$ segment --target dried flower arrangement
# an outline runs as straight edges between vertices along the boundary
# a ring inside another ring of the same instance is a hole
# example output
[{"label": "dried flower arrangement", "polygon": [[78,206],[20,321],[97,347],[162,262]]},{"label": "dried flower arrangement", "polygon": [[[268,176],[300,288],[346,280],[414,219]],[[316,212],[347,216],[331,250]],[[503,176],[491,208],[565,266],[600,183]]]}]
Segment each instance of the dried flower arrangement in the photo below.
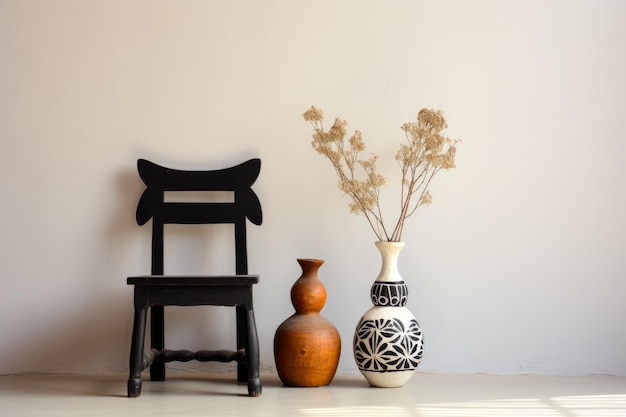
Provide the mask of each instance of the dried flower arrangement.
[{"label": "dried flower arrangement", "polygon": [[[322,110],[313,106],[302,115],[305,120],[311,122],[314,130],[312,145],[315,150],[329,159],[339,178],[338,188],[352,198],[350,208],[351,212],[365,217],[379,240],[384,241],[400,241],[405,221],[410,216],[421,206],[432,202],[431,194],[427,189],[432,179],[440,170],[454,168],[455,164],[456,145],[459,141],[443,136],[442,131],[448,126],[441,110],[423,109],[417,114],[417,121],[405,123],[401,128],[405,133],[407,144],[401,144],[395,158],[399,163],[402,175],[401,208],[397,222],[392,230],[386,228],[383,220],[381,207],[379,201],[381,188],[385,183],[385,178],[376,172],[376,161],[378,157],[374,153],[367,159],[360,159],[359,154],[366,149],[360,130],[356,130],[346,142],[346,121],[337,117],[328,131],[323,127],[324,116]],[[357,171],[361,171],[363,179],[359,179]]]}]

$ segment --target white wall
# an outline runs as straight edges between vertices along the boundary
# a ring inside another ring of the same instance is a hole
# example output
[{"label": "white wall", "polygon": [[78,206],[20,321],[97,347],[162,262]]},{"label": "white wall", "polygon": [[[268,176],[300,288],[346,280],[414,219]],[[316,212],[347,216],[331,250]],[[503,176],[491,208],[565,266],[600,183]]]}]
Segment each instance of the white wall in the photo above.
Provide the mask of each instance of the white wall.
[{"label": "white wall", "polygon": [[[275,328],[293,312],[288,291],[300,272],[296,257],[318,257],[326,261],[319,273],[330,294],[323,315],[335,323],[343,336],[342,371],[356,371],[351,354],[352,329],[369,304],[369,287],[381,265],[365,220],[349,214],[329,164],[310,149],[310,127],[300,116],[312,103],[323,108],[330,119],[338,115],[363,132],[370,149],[380,155],[379,167],[391,183],[399,179],[393,155],[403,137],[399,128],[423,107],[443,108],[449,123],[448,135],[461,138],[456,170],[440,174],[433,185],[434,204],[410,220],[399,267],[410,288],[410,307],[425,330],[426,348],[422,372],[456,372],[626,375],[626,277],[625,166],[626,60],[624,52],[626,3],[622,1],[255,1],[46,1],[0,0],[0,268],[0,372],[117,372],[126,370],[132,315],[132,296],[124,277],[149,272],[149,228],[134,224],[134,207],[143,188],[134,165],[139,157],[186,169],[219,168],[249,157],[261,157],[264,167],[255,188],[264,205],[264,225],[250,228],[250,270],[262,276],[255,293],[264,368],[273,368],[272,341]],[[202,336],[201,316],[213,316],[228,323],[233,317],[222,309],[172,310],[169,322],[185,328],[167,333],[172,348],[224,348],[230,339]],[[199,270],[217,255],[192,250],[177,240],[185,231],[174,227],[169,266],[174,272]],[[390,190],[383,197],[389,205],[399,197]]]}]

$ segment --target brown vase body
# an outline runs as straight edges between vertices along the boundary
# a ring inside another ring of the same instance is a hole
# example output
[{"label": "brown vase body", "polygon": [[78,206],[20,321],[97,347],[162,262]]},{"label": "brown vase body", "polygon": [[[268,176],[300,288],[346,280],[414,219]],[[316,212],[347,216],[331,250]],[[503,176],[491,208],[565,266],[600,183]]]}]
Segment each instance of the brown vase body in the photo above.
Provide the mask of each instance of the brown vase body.
[{"label": "brown vase body", "polygon": [[291,290],[291,300],[296,312],[279,326],[276,331],[274,341],[274,355],[278,373],[281,380],[286,386],[311,387],[316,387],[330,384],[336,372],[339,360],[341,348],[341,341],[339,333],[334,325],[319,314],[326,302],[326,291],[318,276],[318,270],[323,263],[323,260],[307,259],[297,259],[302,269],[302,274],[294,284]]}]

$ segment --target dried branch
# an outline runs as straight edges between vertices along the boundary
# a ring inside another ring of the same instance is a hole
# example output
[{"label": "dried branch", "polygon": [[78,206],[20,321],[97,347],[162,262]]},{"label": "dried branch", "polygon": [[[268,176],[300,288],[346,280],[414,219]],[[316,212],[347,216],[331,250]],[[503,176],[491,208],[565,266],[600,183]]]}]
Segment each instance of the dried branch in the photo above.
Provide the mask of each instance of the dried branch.
[{"label": "dried branch", "polygon": [[[387,180],[376,172],[377,156],[373,154],[367,159],[359,159],[359,154],[367,149],[358,130],[346,141],[346,121],[336,118],[330,129],[326,131],[323,126],[323,111],[313,106],[302,115],[305,120],[311,122],[314,132],[312,146],[319,153],[328,158],[339,178],[339,189],[352,198],[350,209],[352,213],[364,216],[379,240],[400,241],[406,219],[424,204],[429,205],[433,198],[427,190],[433,177],[442,169],[450,169],[455,167],[456,144],[460,141],[444,137],[441,132],[448,126],[441,110],[422,109],[418,114],[417,121],[403,124],[402,129],[405,133],[407,144],[401,144],[395,158],[399,163],[402,175],[401,179],[400,212],[391,235],[387,233],[380,204],[380,191]],[[359,180],[359,171],[363,178]]]}]

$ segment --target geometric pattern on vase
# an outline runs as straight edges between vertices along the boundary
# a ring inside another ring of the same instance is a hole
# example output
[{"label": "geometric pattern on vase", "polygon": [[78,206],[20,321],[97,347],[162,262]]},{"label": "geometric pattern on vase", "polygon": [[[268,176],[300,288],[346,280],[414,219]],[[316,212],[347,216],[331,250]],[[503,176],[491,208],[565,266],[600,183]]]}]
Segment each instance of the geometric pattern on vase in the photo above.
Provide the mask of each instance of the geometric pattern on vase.
[{"label": "geometric pattern on vase", "polygon": [[370,296],[374,306],[381,306],[401,307],[406,305],[408,300],[408,288],[404,281],[391,282],[375,281],[371,288]]},{"label": "geometric pattern on vase", "polygon": [[418,323],[414,318],[410,320],[409,326],[406,330],[402,321],[396,318],[382,318],[371,320],[364,320],[359,323],[354,338],[354,356],[359,369],[365,371],[389,372],[415,370],[421,361],[423,353],[423,336]]}]

